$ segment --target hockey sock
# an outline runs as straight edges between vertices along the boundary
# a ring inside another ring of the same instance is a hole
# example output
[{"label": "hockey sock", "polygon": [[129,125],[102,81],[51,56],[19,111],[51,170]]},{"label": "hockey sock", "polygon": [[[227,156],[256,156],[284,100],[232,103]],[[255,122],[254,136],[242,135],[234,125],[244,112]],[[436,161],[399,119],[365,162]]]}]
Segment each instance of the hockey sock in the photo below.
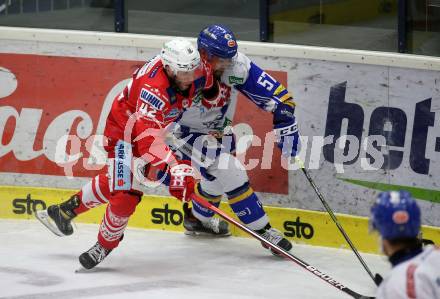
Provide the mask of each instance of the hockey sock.
[{"label": "hockey sock", "polygon": [[239,219],[248,227],[253,230],[259,230],[264,228],[269,222],[269,220],[258,197],[250,186],[248,182],[242,185],[242,186],[231,191],[226,193],[228,197],[230,206]]},{"label": "hockey sock", "polygon": [[[214,216],[214,212],[202,206],[195,201],[193,199],[192,203],[193,207],[192,212],[194,216],[198,219],[203,222],[207,221]],[[197,184],[195,190],[196,195],[197,195],[205,199],[215,206],[218,207],[220,204],[221,200],[221,196],[222,195],[218,196],[211,195],[206,192],[202,190],[200,184]]]},{"label": "hockey sock", "polygon": [[83,186],[80,192],[75,195],[78,196],[80,200],[80,204],[75,208],[74,212],[78,215],[87,211],[91,208],[93,208],[109,202],[108,201],[112,198],[109,188],[109,183],[108,179],[105,174],[100,174],[92,179],[90,182]]}]

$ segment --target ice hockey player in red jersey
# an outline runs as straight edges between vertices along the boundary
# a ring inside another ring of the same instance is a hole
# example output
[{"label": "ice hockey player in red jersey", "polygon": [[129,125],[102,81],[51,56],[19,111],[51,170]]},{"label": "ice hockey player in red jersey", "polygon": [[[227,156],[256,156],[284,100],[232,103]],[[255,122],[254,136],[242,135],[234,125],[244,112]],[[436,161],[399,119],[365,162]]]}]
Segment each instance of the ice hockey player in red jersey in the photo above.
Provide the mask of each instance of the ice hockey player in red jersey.
[{"label": "ice hockey player in red jersey", "polygon": [[80,255],[79,260],[84,268],[91,269],[101,262],[121,241],[129,219],[141,199],[142,192],[135,188],[132,168],[134,164],[143,165],[150,164],[168,171],[170,179],[169,188],[170,195],[186,202],[193,192],[194,184],[193,172],[189,162],[175,159],[173,153],[164,142],[167,126],[173,123],[186,108],[190,107],[195,97],[200,97],[202,92],[213,86],[212,77],[209,70],[201,65],[198,50],[189,42],[178,37],[164,44],[160,54],[149,61],[134,73],[131,80],[123,91],[115,100],[106,122],[104,134],[108,141],[105,148],[108,153],[108,171],[96,177],[68,200],[60,204],[49,206],[47,210],[37,212],[36,217],[53,232],[59,236],[70,235],[74,232],[70,221],[78,215],[102,204],[108,204],[106,211],[100,226],[96,244],[87,251]]}]

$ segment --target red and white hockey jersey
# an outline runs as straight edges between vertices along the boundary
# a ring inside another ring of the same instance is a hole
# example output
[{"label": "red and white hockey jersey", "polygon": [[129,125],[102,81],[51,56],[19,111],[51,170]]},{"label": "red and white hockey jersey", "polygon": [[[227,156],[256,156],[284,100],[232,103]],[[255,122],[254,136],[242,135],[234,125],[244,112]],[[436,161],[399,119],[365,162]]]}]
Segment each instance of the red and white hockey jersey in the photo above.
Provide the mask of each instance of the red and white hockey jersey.
[{"label": "red and white hockey jersey", "polygon": [[132,78],[121,94],[114,101],[106,123],[104,134],[108,140],[107,150],[111,159],[114,154],[113,150],[117,140],[122,140],[133,145],[133,155],[140,157],[145,157],[148,162],[156,163],[172,155],[170,150],[163,140],[163,135],[168,125],[178,120],[184,110],[192,105],[194,99],[202,97],[202,90],[211,88],[213,84],[213,78],[209,66],[202,65],[193,83],[188,90],[181,92],[175,87],[171,85],[159,56],[156,56],[135,72]]},{"label": "red and white hockey jersey", "polygon": [[381,299],[440,299],[440,248],[431,245],[424,248],[423,252],[408,260],[394,267],[389,276],[383,281],[379,287],[376,298]]}]

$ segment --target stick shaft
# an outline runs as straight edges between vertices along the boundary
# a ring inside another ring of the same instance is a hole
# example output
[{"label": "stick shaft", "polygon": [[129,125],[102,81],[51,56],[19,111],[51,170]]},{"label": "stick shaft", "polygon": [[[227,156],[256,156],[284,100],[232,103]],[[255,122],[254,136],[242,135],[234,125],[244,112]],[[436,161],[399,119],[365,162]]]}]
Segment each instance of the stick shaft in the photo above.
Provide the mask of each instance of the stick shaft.
[{"label": "stick shaft", "polygon": [[315,267],[310,265],[299,258],[286,251],[282,248],[270,242],[262,237],[258,234],[236,220],[228,215],[223,211],[213,205],[204,199],[200,197],[195,194],[193,194],[191,198],[198,203],[204,207],[211,210],[230,223],[231,223],[240,229],[244,231],[265,244],[275,250],[284,257],[292,261],[332,286],[349,295],[357,299],[374,299],[374,297],[369,297],[363,296],[348,288],[334,279],[330,276],[320,271]]},{"label": "stick shaft", "polygon": [[302,171],[322,203],[330,216],[349,245],[366,271],[375,283],[377,284],[374,276],[364,260],[348,236],[335,215],[323,196],[316,184],[315,184],[308,171],[304,166],[304,164],[296,157],[296,161],[300,166]]}]

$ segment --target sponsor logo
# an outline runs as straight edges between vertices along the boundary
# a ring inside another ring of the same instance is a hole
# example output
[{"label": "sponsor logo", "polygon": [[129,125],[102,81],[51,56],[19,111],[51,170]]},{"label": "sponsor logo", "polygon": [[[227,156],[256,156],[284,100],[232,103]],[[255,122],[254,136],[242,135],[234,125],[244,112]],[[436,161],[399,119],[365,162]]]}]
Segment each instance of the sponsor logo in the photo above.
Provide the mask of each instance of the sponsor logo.
[{"label": "sponsor logo", "polygon": [[394,222],[394,223],[399,224],[404,224],[408,222],[409,220],[409,214],[405,211],[397,211],[393,213],[392,218]]},{"label": "sponsor logo", "polygon": [[13,209],[13,213],[18,214],[26,214],[31,215],[37,210],[45,210],[47,206],[46,207],[46,203],[42,200],[36,199],[31,199],[31,195],[29,193],[25,199],[19,198],[14,199],[12,202]]},{"label": "sponsor logo", "polygon": [[158,110],[162,110],[164,108],[165,104],[165,102],[158,97],[157,96],[146,89],[142,87],[140,95],[140,99],[146,103],[150,104],[152,106]]},{"label": "sponsor logo", "polygon": [[300,217],[298,216],[295,221],[285,221],[283,226],[285,230],[284,235],[288,237],[292,237],[310,239],[313,237],[314,233],[314,229],[312,225],[308,223],[302,222],[300,221]]},{"label": "sponsor logo", "polygon": [[165,114],[165,119],[169,119],[176,118],[179,114],[180,113],[178,108],[173,108],[166,116]]},{"label": "sponsor logo", "polygon": [[129,190],[131,186],[131,176],[130,171],[131,171],[130,167],[131,163],[131,152],[130,145],[122,141],[118,141],[118,142],[115,148],[116,157],[115,158],[115,166],[114,175],[116,179],[115,182],[115,190]]},{"label": "sponsor logo", "polygon": [[151,214],[152,218],[152,222],[156,224],[175,225],[177,226],[182,224],[183,220],[183,216],[182,212],[178,210],[170,209],[169,208],[168,204],[165,204],[164,208],[156,208],[152,209]]},{"label": "sponsor logo", "polygon": [[237,77],[233,76],[229,76],[228,79],[229,79],[229,83],[232,84],[243,84],[244,79],[242,78]]},{"label": "sponsor logo", "polygon": [[[356,148],[352,142],[346,142],[342,152],[347,153],[353,149],[353,155],[340,161],[335,161],[339,154],[337,141],[345,130],[349,135],[353,136],[362,144],[363,136],[384,136],[386,145],[394,147],[385,153],[379,152],[384,158],[381,169],[396,170],[405,167],[405,175],[410,176],[412,171],[417,174],[426,175],[432,174],[431,160],[429,157],[435,155],[428,153],[440,152],[440,138],[432,134],[430,138],[434,142],[428,142],[429,131],[434,132],[435,122],[435,111],[432,107],[432,97],[423,100],[415,99],[412,107],[406,111],[396,107],[376,107],[371,113],[367,112],[372,107],[365,107],[358,103],[348,102],[346,98],[347,81],[331,86],[326,119],[325,137],[331,137],[331,141],[323,146],[323,153],[325,160],[331,163],[341,162],[345,165],[351,165],[362,159],[359,144]],[[377,159],[368,152],[367,159],[372,160]],[[375,150],[381,151],[381,146],[374,145]],[[348,124],[346,128],[342,125],[346,120]],[[407,121],[414,119],[413,123]]]},{"label": "sponsor logo", "polygon": [[[89,59],[55,56],[8,54],[1,53],[0,60],[5,61],[6,65],[1,65],[14,74],[18,86],[10,89],[6,85],[2,86],[3,94],[1,100],[8,104],[0,107],[0,138],[4,142],[0,148],[0,172],[76,177],[95,177],[106,166],[106,153],[102,146],[106,139],[102,135],[102,130],[114,99],[118,97],[131,79],[124,79],[145,61],[124,61],[108,59]],[[287,172],[281,168],[279,161],[280,152],[275,151],[272,167],[263,170],[257,169],[250,172],[250,176],[259,182],[256,186],[257,191],[286,194],[288,185],[272,184],[270,178],[287,177]],[[247,123],[253,128],[264,119],[271,121],[264,111],[260,111],[256,106],[251,104],[244,109],[240,109],[247,103],[244,96],[240,94],[239,107],[235,116],[239,121]],[[27,84],[34,79],[29,73],[18,71],[22,65],[33,64],[36,59],[39,63],[39,67],[44,71],[42,76],[38,78],[38,84],[44,92],[38,96],[44,99],[35,106],[35,96]],[[81,80],[71,80],[66,84],[65,77],[61,76],[67,67],[85,75]],[[70,100],[69,92],[66,93],[66,86],[70,89],[79,92],[74,106],[68,105],[60,105],[60,99]],[[149,108],[145,110],[146,117],[160,119],[165,117],[150,104],[142,101]],[[155,57],[141,69],[143,74],[152,71],[159,58]],[[164,92],[162,96],[155,94],[167,104],[165,98],[169,97],[171,102],[177,103],[176,95]],[[84,80],[88,81],[94,88],[93,94],[82,89]],[[254,133],[263,139],[267,131],[254,129]],[[279,72],[281,81],[286,82],[287,72]],[[254,148],[257,154],[262,156],[262,149]],[[105,77],[95,75],[105,73]],[[127,116],[131,115],[127,109]],[[138,76],[142,75],[140,70]]]},{"label": "sponsor logo", "polygon": [[118,186],[123,186],[124,184],[123,177],[124,179],[124,167],[125,151],[123,143],[119,143],[118,147],[117,148],[117,153],[118,157],[117,164],[117,170]]},{"label": "sponsor logo", "polygon": [[198,209],[206,213],[211,213],[212,211],[207,208],[204,207],[200,204],[194,201],[192,202],[195,207],[196,205]]},{"label": "sponsor logo", "polygon": [[346,288],[345,286],[335,280],[327,274],[321,272],[314,267],[309,265],[305,268],[308,270],[316,275],[317,275],[329,283],[342,290]]},{"label": "sponsor logo", "polygon": [[247,208],[243,210],[236,213],[236,214],[238,217],[242,217],[247,215],[251,215],[252,214],[250,209],[248,208]]},{"label": "sponsor logo", "polygon": [[203,30],[204,34],[208,35],[209,37],[215,40],[217,40],[217,36],[216,35],[212,33],[206,28],[207,29]]},{"label": "sponsor logo", "polygon": [[159,66],[156,66],[151,72],[149,75],[150,78],[153,78],[156,74],[159,69]]}]

